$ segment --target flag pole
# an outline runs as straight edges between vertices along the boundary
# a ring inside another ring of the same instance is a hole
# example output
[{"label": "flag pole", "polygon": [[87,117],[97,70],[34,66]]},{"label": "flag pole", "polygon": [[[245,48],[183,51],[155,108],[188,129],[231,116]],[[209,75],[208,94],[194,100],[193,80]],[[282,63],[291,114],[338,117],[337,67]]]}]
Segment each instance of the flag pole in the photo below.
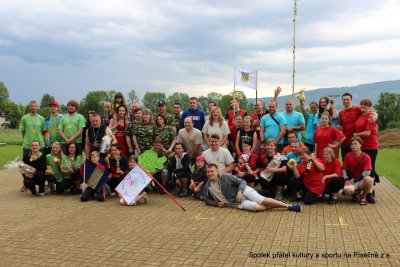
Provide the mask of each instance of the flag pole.
[{"label": "flag pole", "polygon": [[236,72],[236,68],[234,68],[234,84],[232,96],[232,101],[235,97],[235,86],[236,82],[235,78]]},{"label": "flag pole", "polygon": [[164,192],[180,207],[183,211],[187,211],[186,210],[181,203],[174,198],[158,181],[152,176],[150,175],[151,178],[163,191]]},{"label": "flag pole", "polygon": [[141,170],[145,171],[148,176],[160,187],[163,191],[164,192],[177,204],[183,211],[187,211],[186,210],[181,203],[174,198],[158,181],[145,169],[142,165],[138,163],[138,165],[143,169]]},{"label": "flag pole", "polygon": [[292,84],[292,101],[294,101],[294,96],[295,78],[295,47],[296,49],[295,40],[296,25],[297,7],[297,0],[294,0],[294,9],[293,26],[293,61]]},{"label": "flag pole", "polygon": [[[258,73],[256,70],[256,98],[255,107],[256,107],[258,99]],[[256,110],[255,111],[256,113]]]}]

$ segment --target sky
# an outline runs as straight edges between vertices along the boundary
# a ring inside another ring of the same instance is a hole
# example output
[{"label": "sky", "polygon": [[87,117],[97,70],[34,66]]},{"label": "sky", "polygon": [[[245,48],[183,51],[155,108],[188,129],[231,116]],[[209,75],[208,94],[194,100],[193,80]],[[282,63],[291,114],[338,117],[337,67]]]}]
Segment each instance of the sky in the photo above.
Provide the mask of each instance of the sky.
[{"label": "sky", "polygon": [[[70,99],[81,100],[91,90],[114,90],[126,93],[133,89],[141,99],[146,92],[165,92],[167,96],[175,92],[184,92],[191,96],[204,96],[211,92],[226,94],[233,92],[234,67],[249,71],[258,71],[258,97],[272,96],[274,88],[281,85],[284,94],[290,93],[292,84],[294,0],[262,0],[252,1],[222,0],[218,1],[200,0],[113,0],[15,0],[0,2],[0,79],[8,88],[11,100],[20,103],[28,103],[31,99],[40,100],[45,92],[52,95],[63,104]],[[298,2],[296,21],[296,67],[295,90],[359,85],[365,83],[400,79],[400,24],[397,19],[400,12],[400,1],[338,0],[334,1],[302,0]],[[236,87],[250,97],[255,97],[255,91],[248,88]]]}]

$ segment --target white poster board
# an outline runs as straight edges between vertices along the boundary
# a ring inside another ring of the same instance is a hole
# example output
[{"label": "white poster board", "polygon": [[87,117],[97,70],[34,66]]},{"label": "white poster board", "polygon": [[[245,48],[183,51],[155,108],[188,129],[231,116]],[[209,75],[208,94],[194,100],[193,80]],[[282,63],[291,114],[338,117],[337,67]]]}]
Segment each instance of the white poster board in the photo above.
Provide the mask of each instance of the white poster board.
[{"label": "white poster board", "polygon": [[135,199],[144,188],[150,183],[152,179],[150,175],[138,164],[138,165],[129,172],[116,188],[115,190],[127,205],[131,205],[135,203]]}]

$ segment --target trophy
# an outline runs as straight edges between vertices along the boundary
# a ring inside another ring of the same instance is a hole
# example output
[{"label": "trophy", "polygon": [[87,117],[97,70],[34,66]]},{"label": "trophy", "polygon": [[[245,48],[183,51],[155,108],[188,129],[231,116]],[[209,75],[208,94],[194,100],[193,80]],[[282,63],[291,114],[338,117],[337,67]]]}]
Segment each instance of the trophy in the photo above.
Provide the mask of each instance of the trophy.
[{"label": "trophy", "polygon": [[105,153],[107,148],[109,148],[111,145],[112,137],[108,134],[107,134],[103,136],[102,139],[100,150],[99,152],[101,153]]},{"label": "trophy", "polygon": [[[268,162],[267,168],[276,168],[280,166],[282,159],[283,159],[281,155],[275,155],[269,163]],[[260,172],[260,177],[268,181],[269,182],[273,179],[274,173],[272,172],[268,172],[264,170]]]}]

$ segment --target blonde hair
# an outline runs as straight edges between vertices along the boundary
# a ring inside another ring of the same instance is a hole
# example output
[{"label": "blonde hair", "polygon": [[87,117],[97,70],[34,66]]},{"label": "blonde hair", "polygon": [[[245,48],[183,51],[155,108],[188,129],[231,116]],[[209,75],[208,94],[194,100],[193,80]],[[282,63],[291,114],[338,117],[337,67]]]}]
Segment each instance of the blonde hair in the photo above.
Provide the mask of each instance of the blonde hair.
[{"label": "blonde hair", "polygon": [[223,127],[222,126],[224,119],[222,115],[221,109],[218,107],[213,107],[211,110],[209,118],[209,122],[210,126],[213,126],[213,122],[214,120],[212,116],[213,113],[217,111],[219,111],[219,115],[218,119],[219,127]]},{"label": "blonde hair", "polygon": [[62,156],[63,155],[61,147],[61,143],[57,141],[55,142],[53,142],[52,146],[56,145],[59,149],[59,155]]},{"label": "blonde hair", "polygon": [[327,153],[331,155],[332,160],[334,160],[336,158],[334,150],[330,147],[326,147],[323,149],[323,153]]},{"label": "blonde hair", "polygon": [[275,139],[271,138],[270,138],[266,140],[265,139],[265,144],[273,143],[275,147],[276,150],[277,146],[277,143]]},{"label": "blonde hair", "polygon": [[[150,115],[150,120],[148,124],[153,124],[153,116],[151,110],[149,108],[145,108],[143,109],[142,110],[142,116],[145,115]],[[142,119],[142,124],[143,122],[143,117]]]}]

